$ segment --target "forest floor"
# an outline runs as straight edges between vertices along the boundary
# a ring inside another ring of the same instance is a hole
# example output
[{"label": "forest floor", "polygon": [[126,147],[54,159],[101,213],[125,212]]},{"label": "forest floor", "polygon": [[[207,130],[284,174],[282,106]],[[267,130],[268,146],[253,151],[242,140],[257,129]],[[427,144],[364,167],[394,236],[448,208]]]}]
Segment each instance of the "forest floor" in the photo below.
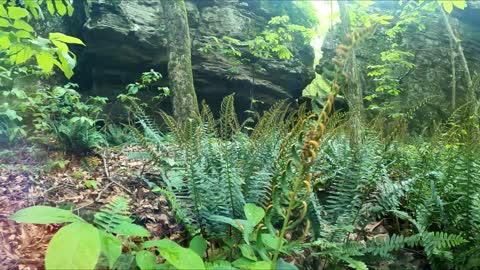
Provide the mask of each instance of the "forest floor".
[{"label": "forest floor", "polygon": [[90,221],[96,211],[116,197],[123,197],[130,200],[131,211],[136,223],[143,225],[151,232],[153,238],[169,238],[179,243],[186,239],[186,233],[183,227],[176,222],[170,207],[165,197],[151,192],[147,184],[139,175],[149,175],[149,179],[155,180],[160,175],[149,166],[145,166],[143,161],[131,161],[124,152],[134,152],[142,150],[137,147],[127,147],[121,150],[107,150],[102,153],[80,160],[72,157],[63,169],[57,169],[50,172],[44,169],[58,157],[58,153],[43,154],[40,158],[37,150],[26,147],[19,149],[2,151],[0,158],[0,261],[1,269],[43,269],[44,256],[49,240],[62,225],[42,225],[20,224],[8,219],[12,214],[23,208],[34,205],[45,205],[70,209]]},{"label": "forest floor", "polygon": [[[64,167],[57,165],[65,161],[55,152],[48,153],[27,147],[0,151],[0,269],[44,269],[44,257],[49,241],[63,224],[46,225],[19,224],[8,218],[19,209],[35,205],[45,205],[69,209],[88,221],[92,221],[95,212],[116,197],[123,197],[130,200],[130,212],[136,223],[145,226],[150,232],[153,239],[168,238],[182,245],[188,240],[187,232],[181,224],[177,223],[171,208],[166,198],[160,194],[152,192],[147,181],[154,182],[159,185],[160,173],[142,160],[129,159],[126,153],[135,153],[142,152],[141,147],[130,146],[119,149],[102,150],[102,152],[85,158],[70,157]],[[378,269],[419,269],[424,262],[413,252],[403,252],[400,261],[380,263]],[[380,221],[367,225],[366,230],[370,232],[372,237],[384,236],[387,232]],[[56,168],[52,170],[52,164],[57,164]],[[400,265],[395,268],[391,265]]]}]

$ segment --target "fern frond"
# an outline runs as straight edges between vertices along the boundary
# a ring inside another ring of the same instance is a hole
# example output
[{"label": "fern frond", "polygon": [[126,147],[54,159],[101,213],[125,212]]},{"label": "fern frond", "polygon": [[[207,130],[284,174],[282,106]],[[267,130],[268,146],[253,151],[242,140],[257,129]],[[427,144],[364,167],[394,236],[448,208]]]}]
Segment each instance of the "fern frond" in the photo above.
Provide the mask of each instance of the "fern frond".
[{"label": "fern frond", "polygon": [[201,118],[204,124],[207,128],[207,131],[215,136],[217,131],[216,130],[216,122],[214,118],[213,114],[210,108],[205,101],[204,99],[202,102]]},{"label": "fern frond", "polygon": [[98,227],[102,229],[107,232],[111,233],[117,225],[124,223],[132,223],[133,221],[129,216],[130,214],[129,209],[129,205],[128,207],[129,202],[127,199],[120,197],[115,198],[109,203],[103,207],[96,213],[95,212],[93,223]]},{"label": "fern frond", "polygon": [[421,239],[421,235],[415,235],[406,237],[402,235],[393,234],[392,236],[387,236],[383,239],[379,237],[375,238],[373,241],[369,242],[369,246],[366,248],[365,252],[384,257],[388,256],[390,252],[399,250],[407,246],[412,247],[419,243]]},{"label": "fern frond", "polygon": [[286,114],[288,110],[288,105],[285,100],[283,100],[276,103],[267,111],[260,117],[251,135],[251,139],[256,139],[265,136],[269,136],[273,130],[274,131],[281,132],[284,127],[282,127]]},{"label": "fern frond", "polygon": [[240,127],[239,121],[238,121],[234,106],[234,94],[230,94],[232,95],[227,96],[222,100],[220,108],[220,117],[219,121],[220,135],[221,138],[227,140],[231,138],[235,133],[239,131]]}]

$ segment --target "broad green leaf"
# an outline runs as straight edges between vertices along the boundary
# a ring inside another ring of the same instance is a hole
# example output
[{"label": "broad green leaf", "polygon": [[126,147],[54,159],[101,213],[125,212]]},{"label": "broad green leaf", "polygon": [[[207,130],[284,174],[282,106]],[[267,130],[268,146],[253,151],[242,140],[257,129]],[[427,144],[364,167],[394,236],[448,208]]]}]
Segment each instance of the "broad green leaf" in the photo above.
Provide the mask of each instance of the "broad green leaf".
[{"label": "broad green leaf", "polygon": [[43,19],[43,13],[42,16],[40,16],[39,11],[41,14],[41,10],[37,2],[29,1],[28,0],[25,4],[28,8],[28,9],[36,20],[40,19],[41,18]]},{"label": "broad green leaf", "polygon": [[74,11],[74,9],[71,3],[68,2],[67,5],[67,12],[68,16],[72,16]]},{"label": "broad green leaf", "polygon": [[59,51],[64,52],[68,52],[69,50],[67,44],[64,43],[60,41],[56,40],[51,40],[54,45],[58,47]]},{"label": "broad green leaf", "polygon": [[244,207],[244,212],[247,219],[251,224],[253,226],[255,226],[262,220],[265,215],[265,211],[260,207],[256,206],[255,204],[247,203]]},{"label": "broad green leaf", "polygon": [[56,223],[75,222],[82,221],[84,220],[74,214],[70,211],[46,206],[33,206],[18,211],[9,218],[19,223],[44,224]]},{"label": "broad green leaf", "polygon": [[13,57],[11,57],[16,63],[17,64],[21,64],[25,62],[31,58],[32,54],[33,54],[31,49],[29,47],[25,47],[22,49],[17,53],[11,56]]},{"label": "broad green leaf", "polygon": [[210,270],[232,270],[239,269],[234,267],[233,267],[230,262],[223,260],[216,260],[212,262],[206,262],[205,264],[207,269]]},{"label": "broad green leaf", "polygon": [[85,44],[80,39],[59,33],[49,33],[49,39],[51,40],[60,41],[64,43],[79,44],[85,46]]},{"label": "broad green leaf", "polygon": [[239,245],[240,250],[243,256],[248,259],[253,261],[257,261],[257,259],[256,257],[253,249],[250,245],[246,244],[243,244]]},{"label": "broad green leaf", "polygon": [[189,248],[194,251],[200,256],[203,257],[207,249],[207,242],[201,235],[197,235],[190,241]]},{"label": "broad green leaf", "polygon": [[270,269],[270,267],[271,263],[264,261],[258,261],[260,262],[255,262],[250,265],[248,269],[251,270],[263,270]]},{"label": "broad green leaf", "polygon": [[6,10],[3,5],[0,5],[0,17],[8,17],[8,14]]},{"label": "broad green leaf", "polygon": [[228,217],[217,215],[213,215],[209,218],[213,221],[226,223],[239,230],[239,231],[243,231],[244,230],[243,226],[238,220],[234,220]]},{"label": "broad green leaf", "polygon": [[74,74],[72,69],[66,65],[57,61],[58,60],[54,60],[54,64],[62,71],[67,79],[70,79],[73,75]]},{"label": "broad green leaf", "polygon": [[451,13],[453,9],[453,5],[451,1],[452,0],[447,0],[449,1],[442,1],[440,2],[444,9],[447,13]]},{"label": "broad green leaf", "polygon": [[120,224],[113,229],[113,232],[120,235],[129,236],[149,237],[150,235],[149,231],[143,227],[142,226],[130,223],[125,222]]},{"label": "broad green leaf", "polygon": [[56,9],[61,16],[65,15],[67,11],[67,9],[64,3],[63,4],[63,0],[54,0],[55,5]]},{"label": "broad green leaf", "polygon": [[136,269],[135,255],[131,253],[122,253],[120,257],[118,259],[116,263],[112,269],[122,270],[125,269]]},{"label": "broad green leaf", "polygon": [[34,30],[32,26],[23,20],[19,19],[17,20],[15,20],[13,26],[15,28],[24,30],[29,32],[33,32]]},{"label": "broad green leaf", "polygon": [[232,266],[242,269],[248,268],[251,264],[255,262],[255,261],[250,260],[244,257],[242,257],[232,262]]},{"label": "broad green leaf", "polygon": [[19,38],[32,38],[32,36],[29,32],[22,30],[18,30],[20,31],[15,32],[15,36],[17,36]]},{"label": "broad green leaf", "polygon": [[275,268],[275,270],[298,270],[298,268],[293,264],[288,263],[281,258],[280,257],[277,261]]},{"label": "broad green leaf", "polygon": [[28,12],[26,9],[19,7],[8,7],[8,17],[15,20],[18,19],[22,18],[27,17],[29,13]]},{"label": "broad green leaf", "polygon": [[22,117],[18,116],[18,115],[15,110],[9,109],[5,109],[7,110],[1,113],[1,114],[5,115],[11,120],[16,120],[21,121],[22,119]]},{"label": "broad green leaf", "polygon": [[49,244],[46,252],[45,263],[46,269],[93,269],[97,263],[100,253],[100,236],[98,230],[90,224],[86,223],[76,222],[62,228],[54,235]]},{"label": "broad green leaf", "polygon": [[121,240],[112,235],[102,231],[99,231],[100,235],[101,251],[107,258],[109,263],[109,268],[113,268],[113,267],[115,263],[122,253],[122,244]]},{"label": "broad green leaf", "polygon": [[[62,51],[57,51],[57,54],[61,64],[58,67],[64,72],[65,76],[69,79],[73,76],[73,69],[75,66],[75,60],[70,56],[68,52]],[[53,63],[56,64],[56,62]]]},{"label": "broad green leaf", "polygon": [[452,3],[454,6],[458,8],[463,10],[464,9],[467,7],[467,2],[464,0],[453,0]]},{"label": "broad green leaf", "polygon": [[0,19],[0,27],[10,27],[11,25],[9,21],[5,19],[1,18]]},{"label": "broad green leaf", "polygon": [[1,36],[0,39],[0,49],[6,49],[10,47],[11,43],[9,38],[8,35],[4,35],[6,36]]},{"label": "broad green leaf", "polygon": [[164,239],[163,240],[147,241],[141,246],[144,248],[156,247],[159,251],[161,256],[166,259],[166,261],[172,265],[176,268],[182,270],[198,269],[201,270],[206,268],[201,257],[197,255],[194,251],[180,246],[176,243],[170,240]]},{"label": "broad green leaf", "polygon": [[[276,248],[277,250],[278,243],[280,238],[277,236],[270,234],[261,234],[261,241],[268,247],[275,250]],[[280,250],[283,252],[284,252],[284,250]]]},{"label": "broad green leaf", "polygon": [[51,15],[54,15],[55,11],[55,9],[53,3],[54,0],[48,0],[46,1],[47,7],[47,9]]},{"label": "broad green leaf", "polygon": [[42,70],[46,73],[50,72],[52,70],[54,62],[54,60],[53,56],[45,52],[41,52],[35,55],[38,64]]},{"label": "broad green leaf", "polygon": [[135,259],[138,267],[142,270],[148,270],[155,269],[156,263],[156,256],[150,252],[148,251],[143,250],[138,252],[137,251]]},{"label": "broad green leaf", "polygon": [[246,220],[236,219],[235,220],[228,217],[221,216],[217,215],[213,215],[209,218],[214,221],[226,223],[237,229],[242,232],[243,238],[246,243],[249,244],[249,238],[250,234],[254,231],[254,225],[252,225],[250,221]]},{"label": "broad green leaf", "polygon": [[238,259],[232,263],[233,266],[239,268],[239,269],[252,270],[264,270],[271,269],[271,267],[270,263],[265,261],[261,261],[257,262],[249,260],[243,257],[239,259]]}]

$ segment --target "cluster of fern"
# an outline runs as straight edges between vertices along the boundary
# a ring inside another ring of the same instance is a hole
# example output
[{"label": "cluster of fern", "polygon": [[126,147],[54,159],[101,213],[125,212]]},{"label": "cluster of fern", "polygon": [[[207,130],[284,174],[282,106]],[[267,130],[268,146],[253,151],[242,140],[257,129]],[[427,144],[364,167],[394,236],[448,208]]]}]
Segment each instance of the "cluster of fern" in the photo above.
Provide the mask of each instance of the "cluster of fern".
[{"label": "cluster of fern", "polygon": [[[134,133],[152,158],[163,168],[162,181],[165,185],[165,191],[172,198],[181,210],[178,214],[182,221],[192,232],[201,231],[213,237],[224,237],[228,229],[226,224],[212,220],[211,217],[217,215],[235,218],[243,218],[243,208],[246,203],[252,203],[266,208],[271,189],[271,183],[275,168],[275,162],[283,137],[287,131],[286,112],[286,105],[282,102],[277,104],[260,119],[249,135],[245,132],[250,121],[246,121],[241,125],[238,120],[233,105],[233,95],[225,98],[221,106],[222,110],[221,116],[218,120],[214,118],[208,106],[204,104],[201,119],[182,124],[178,123],[170,116],[163,113],[162,116],[174,136],[173,143],[166,143],[164,137],[150,120],[144,115],[138,115],[138,122],[143,132],[133,129]],[[167,162],[164,154],[167,150],[172,162]]]},{"label": "cluster of fern", "polygon": [[[161,168],[162,177],[157,184],[163,188],[156,188],[167,196],[176,211],[177,218],[184,224],[192,235],[200,233],[210,240],[218,243],[232,237],[232,226],[221,217],[237,220],[245,220],[244,208],[246,204],[255,204],[266,209],[265,225],[267,230],[278,237],[283,222],[286,218],[285,212],[290,203],[288,198],[294,189],[292,176],[299,172],[296,168],[285,169],[285,165],[298,157],[296,151],[304,142],[294,139],[312,127],[303,107],[289,115],[285,103],[279,103],[259,119],[255,127],[247,129],[248,121],[240,125],[233,107],[233,95],[223,101],[219,120],[214,118],[208,107],[204,105],[201,119],[180,124],[166,114],[162,113],[164,121],[172,132],[169,136],[159,131],[153,122],[138,109],[138,128],[130,128],[145,149],[145,153]],[[291,201],[299,206],[300,213],[292,212],[288,218],[288,229],[297,239],[286,245],[290,255],[300,250],[308,234],[310,240],[304,247],[312,250],[323,263],[354,266],[363,270],[367,266],[356,257],[389,249],[388,242],[377,248],[375,241],[367,246],[362,244],[360,228],[398,209],[401,199],[411,185],[411,181],[403,183],[393,181],[389,176],[383,145],[377,140],[371,140],[363,148],[355,150],[349,148],[346,137],[340,135],[326,138],[315,157],[305,174],[311,175],[311,182],[299,181],[303,187],[296,188],[298,200]],[[302,126],[298,124],[301,120],[308,123]],[[323,196],[321,190],[328,190]],[[275,240],[271,246],[276,246]]]},{"label": "cluster of fern", "polygon": [[[435,268],[452,269],[478,269],[480,265],[479,255],[480,209],[479,201],[480,195],[480,150],[478,146],[478,127],[471,127],[471,121],[467,121],[441,133],[440,138],[434,138],[428,142],[416,143],[399,148],[395,154],[400,161],[397,170],[401,171],[403,175],[410,175],[414,181],[411,191],[407,193],[403,204],[404,210],[394,213],[400,218],[412,224],[412,228],[424,241],[424,252],[430,264]],[[454,249],[448,248],[456,245]]]}]

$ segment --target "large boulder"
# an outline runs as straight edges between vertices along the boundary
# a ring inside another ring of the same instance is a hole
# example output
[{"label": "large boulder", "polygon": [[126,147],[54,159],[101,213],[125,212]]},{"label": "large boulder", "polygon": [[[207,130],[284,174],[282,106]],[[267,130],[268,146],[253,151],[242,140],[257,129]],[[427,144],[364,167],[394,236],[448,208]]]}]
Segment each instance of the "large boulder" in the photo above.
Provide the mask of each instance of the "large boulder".
[{"label": "large boulder", "polygon": [[[222,37],[227,36],[242,40],[248,40],[258,34],[272,16],[282,15],[261,7],[254,1],[240,1],[232,0],[218,1],[199,0],[186,2],[192,45],[192,66],[196,90],[199,100],[204,99],[215,107],[223,97],[233,92],[237,93],[237,103],[240,112],[248,107],[251,89],[256,98],[270,105],[280,99],[294,99],[299,97],[303,88],[311,82],[315,76],[313,65],[314,55],[313,50],[309,45],[297,44],[292,47],[293,57],[288,60],[271,59],[258,61],[253,77],[250,63],[242,63],[236,67],[236,72],[232,74],[231,69],[234,64],[231,59],[219,52],[203,53],[199,50],[213,41],[208,36]],[[157,0],[122,0],[112,4],[111,1],[91,1],[80,8],[85,13],[79,15],[77,31],[88,46],[78,55],[79,63],[75,78],[80,84],[83,90],[89,94],[113,97],[122,91],[127,84],[137,80],[142,72],[154,69],[166,75],[168,63],[166,25],[161,5]],[[243,49],[245,57],[249,57],[248,50]],[[162,83],[168,84],[166,78]]]}]

